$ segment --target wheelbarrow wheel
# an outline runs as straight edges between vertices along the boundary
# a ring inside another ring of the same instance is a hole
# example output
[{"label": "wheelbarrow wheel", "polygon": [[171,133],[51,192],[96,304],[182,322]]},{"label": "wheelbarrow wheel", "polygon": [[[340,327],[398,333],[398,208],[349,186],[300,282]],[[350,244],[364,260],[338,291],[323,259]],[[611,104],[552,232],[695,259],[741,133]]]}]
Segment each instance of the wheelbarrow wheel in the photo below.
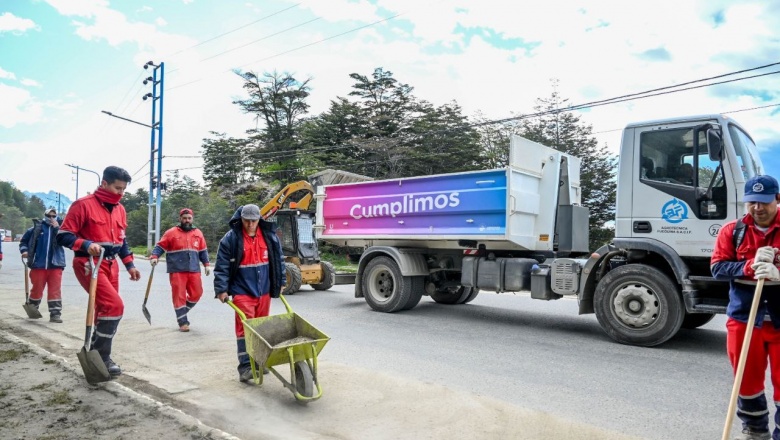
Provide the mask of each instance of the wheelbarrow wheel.
[{"label": "wheelbarrow wheel", "polygon": [[[309,365],[306,361],[299,361],[294,364],[296,387],[297,392],[305,397],[314,397],[314,381],[313,374]],[[298,404],[305,405],[311,400],[297,400]]]}]

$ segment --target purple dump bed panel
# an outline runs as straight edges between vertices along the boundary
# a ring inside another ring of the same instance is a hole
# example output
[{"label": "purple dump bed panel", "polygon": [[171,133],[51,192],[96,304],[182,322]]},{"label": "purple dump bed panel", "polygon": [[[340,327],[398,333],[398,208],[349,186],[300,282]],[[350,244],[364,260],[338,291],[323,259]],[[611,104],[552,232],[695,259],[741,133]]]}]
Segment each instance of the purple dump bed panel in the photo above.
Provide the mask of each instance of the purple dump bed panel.
[{"label": "purple dump bed panel", "polygon": [[478,172],[402,179],[389,181],[369,182],[325,187],[326,197],[322,205],[325,229],[323,236],[347,236],[359,238],[364,237],[442,235],[504,235],[506,227],[506,177],[504,169]]}]

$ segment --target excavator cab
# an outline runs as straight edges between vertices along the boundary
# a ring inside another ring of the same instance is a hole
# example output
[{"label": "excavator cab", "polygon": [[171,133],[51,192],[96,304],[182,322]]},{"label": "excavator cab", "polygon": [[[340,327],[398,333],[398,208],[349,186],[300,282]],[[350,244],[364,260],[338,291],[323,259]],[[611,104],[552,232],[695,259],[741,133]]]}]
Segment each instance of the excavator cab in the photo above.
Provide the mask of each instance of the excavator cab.
[{"label": "excavator cab", "polygon": [[[287,295],[292,294],[299,290],[302,284],[309,284],[316,290],[328,290],[335,284],[335,267],[329,262],[320,260],[317,242],[314,235],[313,226],[315,219],[315,212],[307,209],[314,193],[313,189],[307,181],[299,181],[286,186],[261,208],[261,214],[267,221],[274,221],[277,225],[277,234],[280,239],[285,260],[286,284],[283,294]],[[297,197],[297,201],[292,200]]]}]

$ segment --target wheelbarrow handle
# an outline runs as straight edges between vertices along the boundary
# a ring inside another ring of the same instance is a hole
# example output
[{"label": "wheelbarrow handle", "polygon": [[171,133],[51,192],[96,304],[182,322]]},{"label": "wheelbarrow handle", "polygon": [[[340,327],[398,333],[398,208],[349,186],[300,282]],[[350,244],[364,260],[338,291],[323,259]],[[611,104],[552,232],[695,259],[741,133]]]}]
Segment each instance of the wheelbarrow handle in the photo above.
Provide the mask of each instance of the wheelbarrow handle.
[{"label": "wheelbarrow handle", "polygon": [[280,294],[279,298],[283,303],[285,307],[288,314],[294,313],[291,307],[287,301],[284,297],[284,295]]},{"label": "wheelbarrow handle", "polygon": [[238,314],[242,321],[244,321],[247,319],[246,316],[243,311],[238,308],[232,301],[232,300],[229,299],[225,302]]}]

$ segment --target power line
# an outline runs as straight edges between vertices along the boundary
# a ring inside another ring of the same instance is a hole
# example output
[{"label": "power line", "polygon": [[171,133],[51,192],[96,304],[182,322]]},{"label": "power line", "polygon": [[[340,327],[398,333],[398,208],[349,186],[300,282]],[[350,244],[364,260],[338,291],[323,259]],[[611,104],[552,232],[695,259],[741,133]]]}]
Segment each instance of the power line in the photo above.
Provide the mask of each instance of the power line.
[{"label": "power line", "polygon": [[380,23],[394,19],[404,14],[404,12],[402,12],[386,18],[361,26],[349,30],[332,36],[328,37],[285,51],[278,53],[274,55],[239,66],[236,68],[232,68],[225,71],[221,71],[215,74],[182,84],[168,88],[166,91],[169,91],[184,87],[201,81],[208,78],[227,72],[234,72],[236,69],[280,56],[336,38]]},{"label": "power line", "polygon": [[202,62],[213,59],[228,53],[251,45],[256,43],[281,34],[313,22],[317,21],[321,19],[321,17],[317,17],[307,21],[293,26],[271,34],[265,36],[261,38],[239,46],[234,47],[218,53],[209,57],[201,59],[200,62]]},{"label": "power line", "polygon": [[[262,17],[256,20],[223,33],[202,41],[194,45],[178,51],[170,55],[171,57],[179,54],[186,51],[223,37],[232,33],[245,28],[272,17],[297,7],[303,3],[300,2],[293,5],[268,15]],[[178,69],[175,69],[168,73],[170,73]]]}]

